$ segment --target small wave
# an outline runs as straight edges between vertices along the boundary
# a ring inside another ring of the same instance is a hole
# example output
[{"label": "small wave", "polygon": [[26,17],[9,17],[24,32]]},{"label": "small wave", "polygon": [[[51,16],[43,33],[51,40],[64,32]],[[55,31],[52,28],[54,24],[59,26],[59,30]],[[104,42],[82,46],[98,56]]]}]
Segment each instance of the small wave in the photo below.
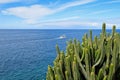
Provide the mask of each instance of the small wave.
[{"label": "small wave", "polygon": [[61,36],[54,38],[49,39],[37,40],[32,40],[35,41],[50,41],[54,40],[65,39],[67,37],[65,35],[61,35]]},{"label": "small wave", "polygon": [[50,41],[54,40],[65,39],[63,38],[58,37],[56,38],[47,39],[39,40],[32,40],[35,41]]}]

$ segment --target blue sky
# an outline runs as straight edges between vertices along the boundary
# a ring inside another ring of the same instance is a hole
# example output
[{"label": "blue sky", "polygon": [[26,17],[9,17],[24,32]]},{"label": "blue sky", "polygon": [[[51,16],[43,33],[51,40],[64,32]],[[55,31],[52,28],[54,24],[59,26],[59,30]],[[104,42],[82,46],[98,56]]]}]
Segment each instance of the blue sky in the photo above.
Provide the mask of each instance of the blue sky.
[{"label": "blue sky", "polygon": [[106,22],[107,26],[107,28],[111,28],[113,24],[117,26],[117,28],[120,28],[120,0],[0,0],[0,29],[87,29],[96,29],[101,28],[102,23],[105,22]]}]

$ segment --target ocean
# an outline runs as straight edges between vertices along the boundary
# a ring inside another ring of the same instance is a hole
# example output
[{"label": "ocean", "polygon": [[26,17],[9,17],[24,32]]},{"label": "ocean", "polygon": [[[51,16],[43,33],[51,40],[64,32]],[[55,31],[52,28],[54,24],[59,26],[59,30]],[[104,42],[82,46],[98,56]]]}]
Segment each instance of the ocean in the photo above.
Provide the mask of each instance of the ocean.
[{"label": "ocean", "polygon": [[[0,80],[45,80],[47,70],[47,66],[49,65],[53,65],[53,62],[57,54],[55,48],[56,44],[58,44],[61,50],[65,51],[66,46],[66,42],[70,40],[75,38],[81,42],[82,38],[82,37],[85,33],[89,33],[89,30],[54,30],[37,30],[33,29],[29,30],[25,29],[15,30],[17,29],[11,30],[6,30],[2,29],[4,30],[0,30]],[[98,35],[100,34],[101,30],[93,30],[93,36]],[[65,34],[66,38],[61,39],[60,36]],[[106,30],[109,32],[112,30]],[[120,30],[117,30],[117,32],[120,32]]]}]

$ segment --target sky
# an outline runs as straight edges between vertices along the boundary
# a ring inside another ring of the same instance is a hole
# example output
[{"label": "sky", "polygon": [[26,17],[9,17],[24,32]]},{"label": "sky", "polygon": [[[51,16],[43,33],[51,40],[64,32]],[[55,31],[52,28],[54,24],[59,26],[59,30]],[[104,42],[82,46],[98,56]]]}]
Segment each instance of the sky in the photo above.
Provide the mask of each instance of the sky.
[{"label": "sky", "polygon": [[107,25],[107,29],[112,28],[113,25],[116,25],[117,28],[120,29],[120,0],[0,0],[0,29],[101,29],[102,23],[104,23],[104,21]]}]

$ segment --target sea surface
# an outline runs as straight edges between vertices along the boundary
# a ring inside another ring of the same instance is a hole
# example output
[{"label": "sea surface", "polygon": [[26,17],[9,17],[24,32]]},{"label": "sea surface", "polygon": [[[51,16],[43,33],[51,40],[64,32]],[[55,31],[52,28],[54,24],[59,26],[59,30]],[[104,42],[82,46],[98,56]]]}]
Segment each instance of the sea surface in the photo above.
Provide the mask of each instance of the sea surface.
[{"label": "sea surface", "polygon": [[[89,30],[11,30],[7,29],[9,30],[0,30],[0,80],[45,80],[47,70],[47,66],[49,65],[53,65],[53,62],[57,54],[55,48],[56,44],[58,44],[61,50],[65,51],[66,46],[66,42],[70,40],[75,38],[81,41],[82,40],[82,36],[86,33],[89,33]],[[100,30],[93,30],[93,36],[98,35],[102,31]],[[61,39],[60,36],[65,34],[66,38]],[[110,32],[110,30],[106,30],[109,32]],[[116,30],[119,32],[120,32],[120,30]]]}]

